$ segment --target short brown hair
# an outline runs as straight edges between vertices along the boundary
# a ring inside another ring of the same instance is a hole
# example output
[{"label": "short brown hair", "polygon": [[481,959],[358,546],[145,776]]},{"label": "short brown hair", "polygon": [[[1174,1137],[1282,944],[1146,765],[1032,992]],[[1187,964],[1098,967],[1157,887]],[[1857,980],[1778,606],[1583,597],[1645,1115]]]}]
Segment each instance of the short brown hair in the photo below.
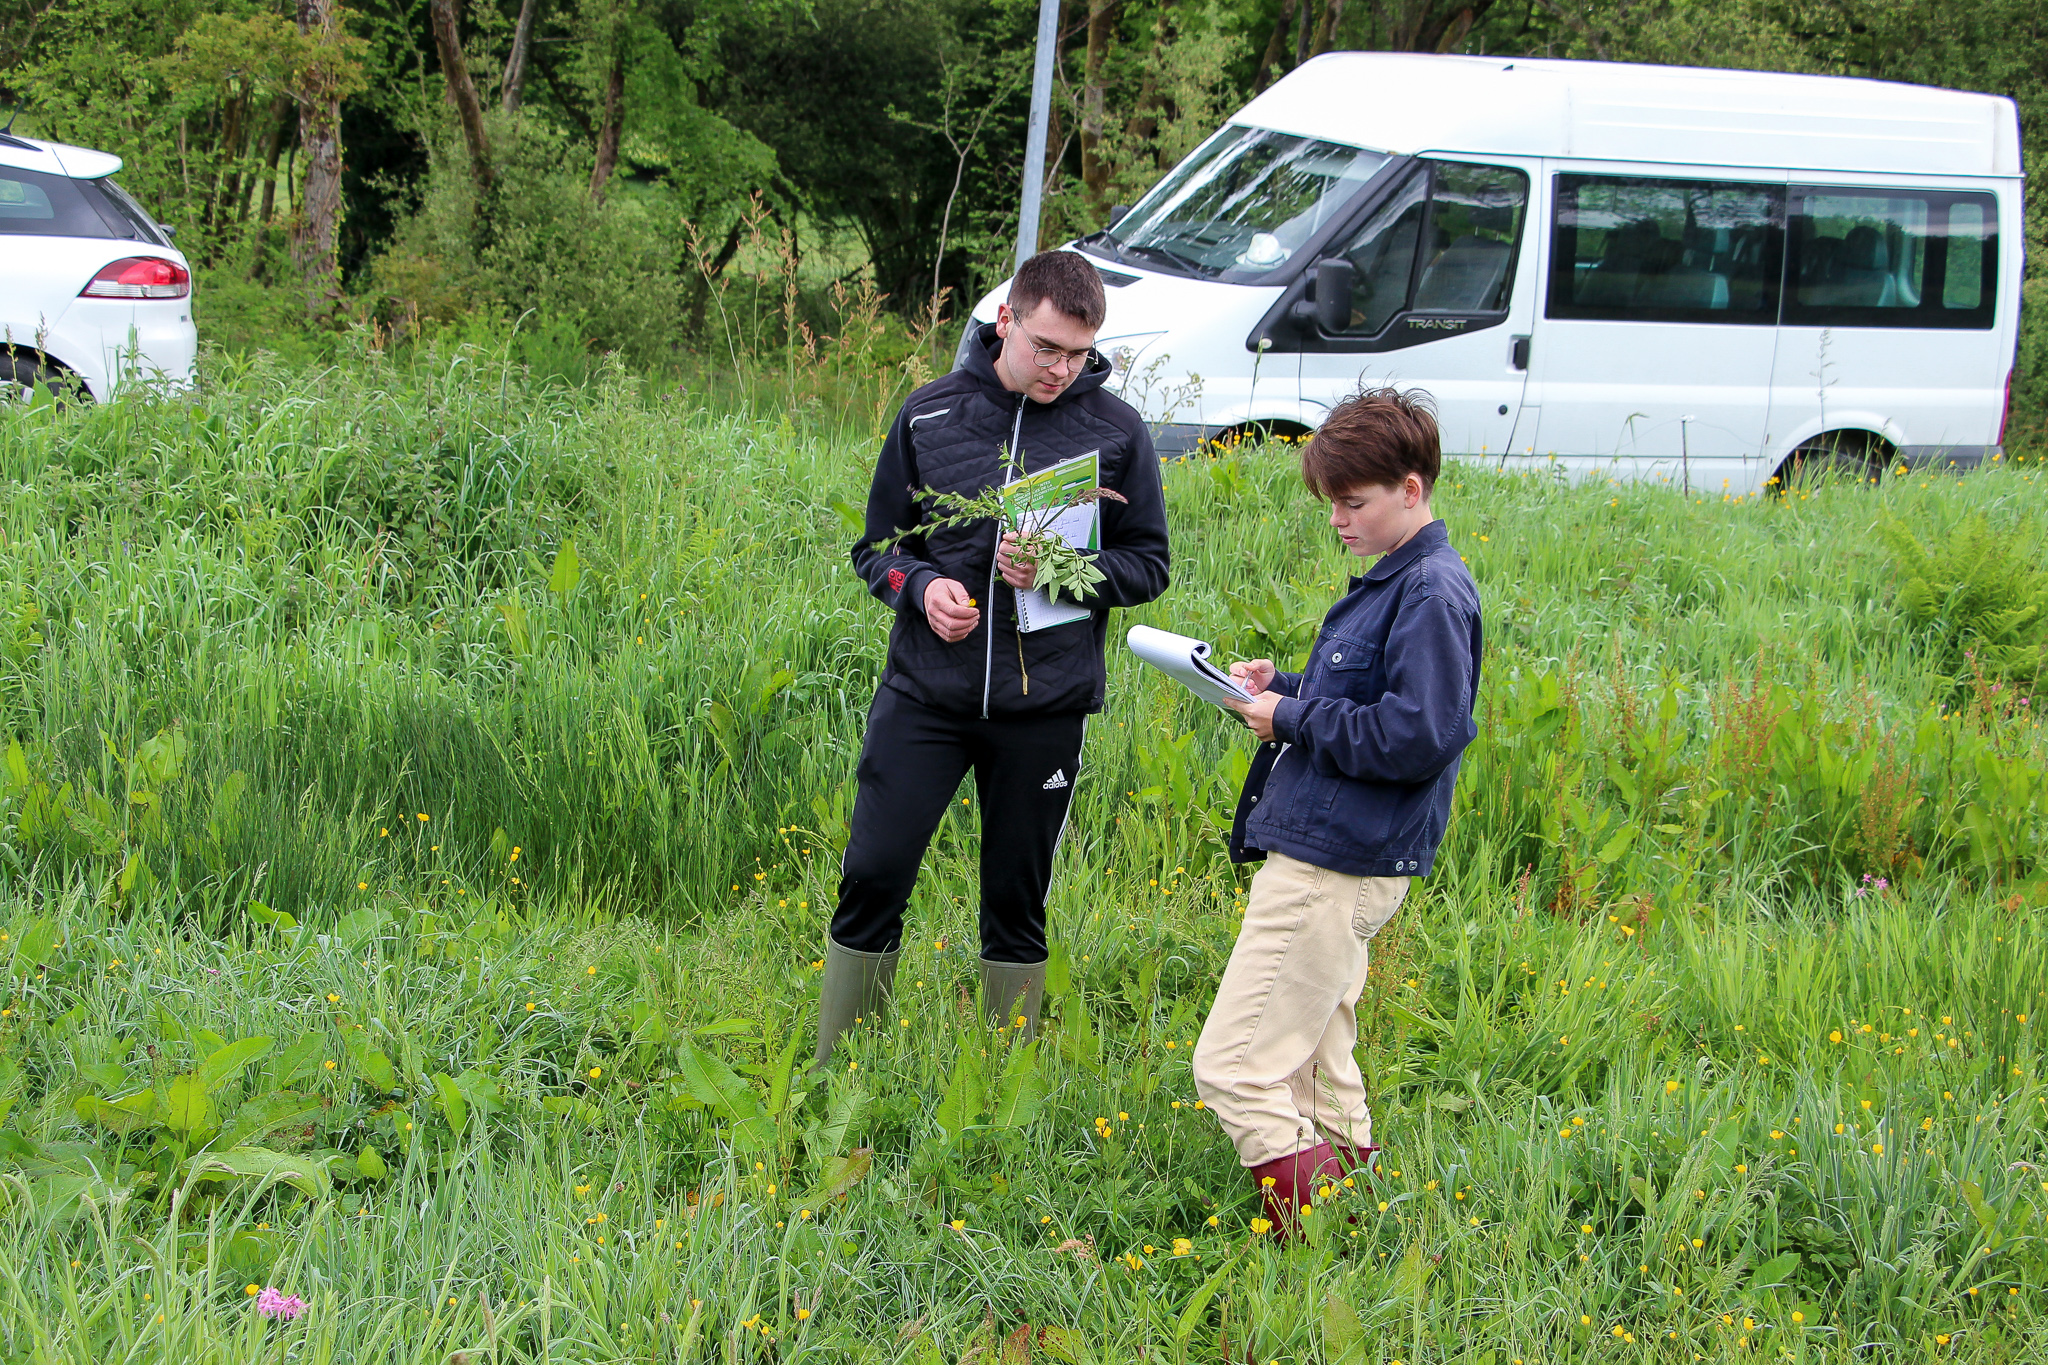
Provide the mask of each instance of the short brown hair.
[{"label": "short brown hair", "polygon": [[1303,447],[1300,466],[1305,484],[1320,497],[1333,499],[1367,486],[1399,486],[1411,472],[1420,477],[1427,497],[1438,477],[1441,465],[1440,437],[1433,399],[1424,390],[1383,387],[1366,389],[1338,403]]},{"label": "short brown hair", "polygon": [[1041,301],[1049,300],[1058,311],[1092,329],[1100,328],[1106,315],[1106,302],[1101,277],[1092,264],[1081,254],[1060,249],[1032,255],[1018,270],[1012,282],[1008,303],[1013,312],[1020,317],[1029,315]]}]

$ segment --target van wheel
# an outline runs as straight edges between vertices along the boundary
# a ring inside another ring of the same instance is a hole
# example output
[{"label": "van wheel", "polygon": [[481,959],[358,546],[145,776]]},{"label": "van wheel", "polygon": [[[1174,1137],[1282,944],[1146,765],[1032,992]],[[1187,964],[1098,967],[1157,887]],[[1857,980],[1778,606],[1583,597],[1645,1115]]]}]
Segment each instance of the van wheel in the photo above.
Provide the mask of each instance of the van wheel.
[{"label": "van wheel", "polygon": [[79,388],[66,372],[29,357],[0,354],[0,403],[28,403],[39,389],[46,391],[60,406],[77,394]]},{"label": "van wheel", "polygon": [[1893,447],[1882,438],[1867,431],[1846,430],[1821,434],[1804,442],[1787,457],[1777,471],[1777,486],[1780,491],[1794,486],[1811,487],[1823,483],[1868,485],[1881,478],[1889,464]]}]

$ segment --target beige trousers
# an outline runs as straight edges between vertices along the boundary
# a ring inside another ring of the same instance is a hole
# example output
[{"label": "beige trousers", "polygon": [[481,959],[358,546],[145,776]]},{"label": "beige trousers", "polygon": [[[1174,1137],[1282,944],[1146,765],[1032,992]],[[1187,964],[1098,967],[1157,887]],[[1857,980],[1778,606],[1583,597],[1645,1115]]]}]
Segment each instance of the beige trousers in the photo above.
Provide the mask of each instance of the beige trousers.
[{"label": "beige trousers", "polygon": [[1193,1072],[1199,1095],[1220,1121],[1246,1168],[1285,1157],[1330,1138],[1362,1148],[1371,1142],[1371,1120],[1354,1051],[1357,1039],[1356,1006],[1366,980],[1369,941],[1396,913],[1410,885],[1408,877],[1363,877],[1341,874],[1275,852],[1255,875],[1240,932],[1194,1053]]}]

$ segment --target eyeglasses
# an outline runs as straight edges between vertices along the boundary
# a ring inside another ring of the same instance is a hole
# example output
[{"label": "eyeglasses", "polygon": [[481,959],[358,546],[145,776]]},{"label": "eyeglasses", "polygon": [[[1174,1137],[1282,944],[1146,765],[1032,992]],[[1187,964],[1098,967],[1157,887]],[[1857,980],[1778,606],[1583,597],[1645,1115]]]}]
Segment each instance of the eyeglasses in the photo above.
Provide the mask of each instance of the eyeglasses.
[{"label": "eyeglasses", "polygon": [[1033,345],[1032,358],[1036,366],[1042,369],[1050,369],[1064,360],[1070,369],[1077,370],[1084,367],[1093,353],[1092,347],[1076,352],[1064,350],[1042,344],[1018,323],[1016,328],[1023,337]]}]

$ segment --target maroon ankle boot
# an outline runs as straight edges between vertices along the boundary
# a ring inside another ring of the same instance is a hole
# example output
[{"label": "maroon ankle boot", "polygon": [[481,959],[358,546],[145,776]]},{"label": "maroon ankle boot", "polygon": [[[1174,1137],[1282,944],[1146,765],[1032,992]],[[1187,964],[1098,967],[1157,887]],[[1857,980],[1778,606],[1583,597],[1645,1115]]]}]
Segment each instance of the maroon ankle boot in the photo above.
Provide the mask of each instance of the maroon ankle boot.
[{"label": "maroon ankle boot", "polygon": [[1314,1186],[1318,1180],[1341,1181],[1345,1172],[1344,1165],[1329,1142],[1323,1142],[1309,1148],[1251,1168],[1251,1175],[1263,1194],[1266,1218],[1272,1223],[1276,1237],[1283,1240],[1297,1229],[1302,1208],[1312,1206]]}]

